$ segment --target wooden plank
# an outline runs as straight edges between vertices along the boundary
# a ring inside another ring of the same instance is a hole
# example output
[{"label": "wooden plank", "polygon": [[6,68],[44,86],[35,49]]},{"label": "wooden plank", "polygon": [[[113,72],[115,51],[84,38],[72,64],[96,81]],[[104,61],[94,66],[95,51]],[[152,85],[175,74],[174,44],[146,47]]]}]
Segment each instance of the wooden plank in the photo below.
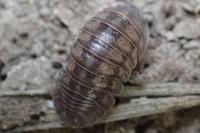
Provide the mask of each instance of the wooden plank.
[{"label": "wooden plank", "polygon": [[[175,97],[155,98],[144,98],[132,99],[130,103],[122,104],[112,109],[110,113],[106,118],[101,121],[97,122],[97,124],[99,123],[103,123],[117,121],[127,119],[144,116],[155,114],[162,113],[169,111],[173,111],[185,108],[187,108],[195,106],[200,105],[200,96],[183,96],[179,97]],[[50,110],[47,114],[45,118],[44,118],[39,122],[38,123],[40,124],[29,126],[21,127],[14,130],[13,132],[24,132],[48,129],[53,128],[58,128],[65,127],[65,126],[60,124],[60,120],[58,119],[56,114],[54,111]]]},{"label": "wooden plank", "polygon": [[[175,96],[194,95],[199,95],[200,93],[200,84],[189,84],[171,83],[156,83],[154,84],[148,84],[141,86],[125,86],[125,88],[123,94],[122,93],[121,97],[132,97],[149,96],[161,97],[164,96]],[[41,88],[40,90],[36,90],[20,91],[13,91],[5,90],[0,92],[0,97],[13,96],[49,96],[48,91],[44,89]]]},{"label": "wooden plank", "polygon": [[199,95],[200,93],[200,84],[189,84],[171,83],[157,83],[153,84],[149,84],[142,86],[126,86],[125,89],[124,94],[123,92],[122,97],[130,97],[147,96],[154,96],[158,97],[167,96],[176,96],[193,95]]}]

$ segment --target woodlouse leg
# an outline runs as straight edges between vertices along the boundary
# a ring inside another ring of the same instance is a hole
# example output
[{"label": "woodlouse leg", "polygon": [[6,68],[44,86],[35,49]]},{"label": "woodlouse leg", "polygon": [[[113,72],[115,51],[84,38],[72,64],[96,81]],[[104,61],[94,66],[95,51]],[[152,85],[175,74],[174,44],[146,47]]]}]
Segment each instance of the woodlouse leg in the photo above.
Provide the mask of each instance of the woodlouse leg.
[{"label": "woodlouse leg", "polygon": [[143,73],[144,66],[144,62],[142,59],[137,65],[135,69],[134,69],[132,73],[132,77],[129,81],[129,83],[133,84],[134,85],[141,86],[144,82],[144,80],[141,76],[142,71]]},{"label": "woodlouse leg", "polygon": [[156,24],[157,26],[157,20],[155,14],[152,12],[143,12],[142,16],[146,23],[147,23],[149,31],[151,34],[151,36],[156,37],[157,35],[158,34]]}]

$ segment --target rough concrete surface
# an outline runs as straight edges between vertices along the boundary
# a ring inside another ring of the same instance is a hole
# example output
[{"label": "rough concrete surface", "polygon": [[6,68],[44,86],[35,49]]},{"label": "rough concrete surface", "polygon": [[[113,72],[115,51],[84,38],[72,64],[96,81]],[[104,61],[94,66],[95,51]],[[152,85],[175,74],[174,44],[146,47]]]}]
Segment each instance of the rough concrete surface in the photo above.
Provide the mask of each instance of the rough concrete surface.
[{"label": "rough concrete surface", "polygon": [[[51,90],[58,71],[64,62],[68,53],[68,49],[79,29],[83,26],[86,21],[98,11],[106,7],[119,4],[124,2],[128,2],[134,4],[139,7],[144,11],[155,15],[150,15],[148,21],[150,28],[150,36],[148,52],[145,57],[144,70],[141,76],[144,80],[144,83],[165,82],[196,83],[200,83],[200,0],[124,0],[89,0],[85,1],[77,0],[6,0],[0,0],[0,87],[0,91],[10,89],[15,91],[45,88]],[[197,110],[200,108],[191,109],[160,115],[113,123],[107,125],[99,125],[88,129],[73,131],[76,132],[93,132],[95,131],[113,133],[177,133],[199,133],[200,129],[200,115]],[[6,113],[1,115],[12,115],[17,112],[12,111],[12,106],[18,106],[22,110],[21,114],[27,113],[40,108],[34,103],[41,102],[48,104],[47,100],[41,101],[36,98],[31,100],[24,101],[20,101],[15,98],[0,98],[0,112]],[[52,133],[61,131],[61,129],[51,130]],[[25,111],[22,106],[31,106]],[[4,108],[5,105],[11,104],[10,108]],[[2,129],[6,127],[0,126]]]}]

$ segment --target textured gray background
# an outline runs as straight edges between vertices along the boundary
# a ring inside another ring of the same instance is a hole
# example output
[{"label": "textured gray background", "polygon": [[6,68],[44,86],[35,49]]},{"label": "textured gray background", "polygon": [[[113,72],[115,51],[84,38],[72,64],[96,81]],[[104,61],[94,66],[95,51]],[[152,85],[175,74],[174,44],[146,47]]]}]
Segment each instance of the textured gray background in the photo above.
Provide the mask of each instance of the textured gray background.
[{"label": "textured gray background", "polygon": [[[76,0],[18,0],[0,0],[0,91],[7,90],[13,90],[13,91],[37,89],[44,88],[49,90],[53,89],[55,78],[61,64],[65,62],[65,59],[68,53],[68,46],[72,43],[75,36],[86,21],[98,11],[105,7],[127,2],[133,3],[144,11],[154,13],[155,20],[151,15],[149,18],[149,26],[153,23],[155,28],[150,31],[151,35],[148,52],[145,58],[145,68],[141,76],[144,80],[144,83],[167,82],[196,83],[200,83],[200,0],[194,0],[191,1],[187,0],[128,0],[124,1],[120,0],[90,0],[86,1]],[[174,114],[169,114],[166,118],[167,124],[157,116],[149,126],[148,123],[143,133],[152,133],[167,132],[169,127],[176,130],[172,132],[181,133],[198,133],[200,129],[200,122],[198,118],[185,118],[186,120],[191,119],[183,128],[183,122],[177,126],[175,121],[179,121],[179,117]],[[17,98],[10,99],[4,98],[0,98],[0,115],[15,115],[16,111],[12,111],[12,107],[6,106],[3,105],[19,106],[22,110],[22,114],[41,109],[36,103],[48,104],[50,102],[35,99],[24,101],[17,100]],[[116,130],[121,133],[128,132],[135,133],[137,128],[129,122],[114,123],[112,129],[108,129],[109,132],[115,132]],[[143,124],[148,120],[144,119],[139,121]],[[189,111],[187,117],[195,110]],[[23,110],[25,106],[29,106],[27,110]],[[162,121],[160,126],[159,124],[158,120]]]}]

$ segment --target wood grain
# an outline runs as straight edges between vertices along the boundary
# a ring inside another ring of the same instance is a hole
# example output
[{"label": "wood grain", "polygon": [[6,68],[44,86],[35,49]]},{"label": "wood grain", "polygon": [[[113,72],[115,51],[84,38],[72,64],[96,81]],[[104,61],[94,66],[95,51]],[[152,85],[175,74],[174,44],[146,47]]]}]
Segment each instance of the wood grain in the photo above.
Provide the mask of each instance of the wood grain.
[{"label": "wood grain", "polygon": [[[168,83],[164,83],[160,84],[158,83],[156,84],[148,84],[144,86],[135,87],[133,86],[126,86],[125,91],[122,96],[130,99],[129,103],[120,104],[111,110],[108,116],[103,119],[102,121],[98,121],[97,124],[110,122],[128,119],[144,116],[151,115],[168,112],[191,107],[200,105],[200,84],[190,84]],[[65,127],[57,117],[56,113],[55,113],[53,108],[49,108],[45,113],[46,113],[45,117],[41,117],[39,121],[29,126],[24,126],[14,129],[14,132],[30,131],[35,130],[40,130],[52,128],[56,128]],[[0,92],[0,97],[3,98],[16,97],[16,96],[22,100],[25,98],[33,99],[37,96],[37,99],[44,99],[44,96],[49,96],[48,91],[46,90],[42,90],[38,91],[27,91],[15,93],[10,91],[8,92]],[[0,121],[2,121],[1,125],[2,124],[6,125],[7,123],[11,124],[15,122],[22,124],[27,121],[32,121],[29,119],[24,119],[31,117],[26,115],[18,116],[9,118],[4,116],[0,116]],[[153,98],[148,98],[148,96],[153,96]],[[15,110],[21,111],[17,107]],[[45,99],[49,101],[51,100]]]},{"label": "wood grain", "polygon": [[[200,93],[200,84],[189,84],[171,83],[157,83],[153,84],[148,84],[141,86],[125,86],[125,88],[123,94],[122,93],[121,97],[132,97],[149,96],[154,96],[158,97],[169,96],[175,96],[194,95],[199,95]],[[0,92],[0,97],[17,96],[49,96],[49,91],[41,88],[40,90],[18,91],[11,91],[9,90]]]},{"label": "wood grain", "polygon": [[[97,124],[102,123],[104,123],[116,121],[127,119],[144,116],[162,113],[170,111],[174,111],[177,110],[191,107],[195,106],[200,105],[200,96],[182,96],[180,97],[158,98],[157,99],[153,98],[152,99],[144,98],[134,99],[130,102],[125,104],[122,104],[114,108],[113,109],[107,117],[101,121],[97,122]],[[57,117],[54,111],[49,111],[46,117],[36,124],[31,126],[26,126],[18,128],[17,128],[12,132],[25,132],[41,130],[49,129],[54,128],[61,128],[65,127],[65,126],[61,124],[60,120]]]}]

